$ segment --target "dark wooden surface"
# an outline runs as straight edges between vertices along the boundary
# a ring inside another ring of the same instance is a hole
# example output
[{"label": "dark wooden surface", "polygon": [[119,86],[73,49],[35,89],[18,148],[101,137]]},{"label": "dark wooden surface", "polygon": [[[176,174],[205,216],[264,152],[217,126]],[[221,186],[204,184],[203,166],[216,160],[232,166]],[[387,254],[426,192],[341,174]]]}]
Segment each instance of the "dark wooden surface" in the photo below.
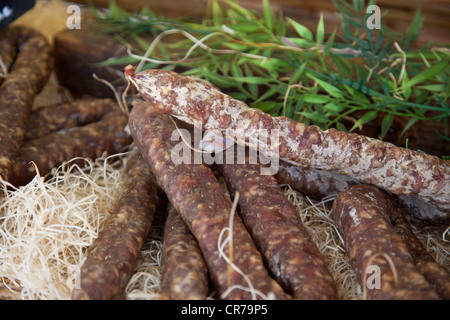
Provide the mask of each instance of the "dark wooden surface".
[{"label": "dark wooden surface", "polygon": [[[124,46],[117,41],[112,36],[104,34],[98,30],[98,26],[94,23],[88,21],[80,30],[62,30],[54,36],[54,46],[55,70],[59,83],[64,87],[68,88],[73,97],[79,98],[84,96],[105,97],[114,97],[114,93],[108,86],[94,78],[92,74],[96,74],[100,78],[110,82],[115,81],[120,77],[114,68],[108,68],[96,66],[96,64],[114,56],[122,56],[126,54]],[[124,68],[119,65],[117,68]]]},{"label": "dark wooden surface", "polygon": [[[388,26],[399,32],[405,32],[413,19],[416,10],[420,8],[425,21],[422,34],[418,40],[418,45],[431,41],[436,44],[450,44],[450,0],[378,0],[377,4],[380,8],[382,14],[387,13],[385,20]],[[284,15],[296,20],[309,28],[315,29],[322,11],[326,23],[325,26],[330,33],[335,27],[340,31],[340,21],[337,15],[337,10],[331,0],[271,0],[270,4],[275,12],[283,12]],[[153,12],[170,17],[179,17],[187,15],[205,16],[208,0],[146,0],[142,1],[134,0],[115,0],[119,6],[130,11],[137,10],[146,4]],[[249,9],[262,9],[262,0],[235,0],[240,4]],[[109,0],[75,0],[79,3],[92,3],[100,7],[108,6]]]}]

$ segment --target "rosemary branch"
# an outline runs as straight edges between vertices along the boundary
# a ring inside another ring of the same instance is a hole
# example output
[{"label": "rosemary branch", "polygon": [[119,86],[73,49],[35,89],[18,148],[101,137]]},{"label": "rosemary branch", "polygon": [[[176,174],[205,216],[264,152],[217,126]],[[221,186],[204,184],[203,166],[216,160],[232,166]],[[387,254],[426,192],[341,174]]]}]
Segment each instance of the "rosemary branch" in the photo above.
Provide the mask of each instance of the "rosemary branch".
[{"label": "rosemary branch", "polygon": [[[405,35],[399,35],[388,28],[382,21],[381,28],[372,30],[367,27],[364,1],[356,0],[351,3],[341,0],[333,0],[340,13],[344,35],[337,35],[336,30],[326,33],[322,15],[314,31],[283,15],[276,16],[267,0],[262,0],[263,12],[251,11],[230,0],[209,0],[208,15],[199,22],[188,18],[172,20],[156,16],[147,7],[138,13],[130,13],[121,9],[111,0],[108,13],[94,9],[106,32],[126,31],[128,37],[141,45],[129,48],[129,56],[106,60],[101,65],[109,65],[139,62],[138,69],[158,68],[183,70],[184,74],[208,80],[232,96],[273,115],[282,115],[326,129],[334,127],[340,130],[351,131],[360,128],[378,116],[382,116],[379,138],[384,139],[391,127],[393,117],[405,117],[410,120],[403,130],[402,135],[418,120],[442,121],[446,132],[438,134],[449,140],[448,123],[450,112],[448,98],[450,86],[450,51],[446,48],[432,48],[428,46],[412,52],[410,45],[419,35],[423,20],[418,11]],[[355,119],[352,127],[347,127],[344,122],[349,119]],[[175,42],[172,37],[178,37]]]}]

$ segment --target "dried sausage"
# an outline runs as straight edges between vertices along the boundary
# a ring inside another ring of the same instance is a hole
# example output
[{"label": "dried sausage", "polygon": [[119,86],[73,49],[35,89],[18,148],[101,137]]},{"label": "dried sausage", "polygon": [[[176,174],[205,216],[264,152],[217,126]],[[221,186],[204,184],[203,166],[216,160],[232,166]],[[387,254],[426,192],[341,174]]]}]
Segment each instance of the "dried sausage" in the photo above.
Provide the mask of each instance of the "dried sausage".
[{"label": "dried sausage", "polygon": [[[282,299],[290,298],[268,273],[264,265],[260,254],[242,223],[236,215],[231,216],[233,206],[230,198],[226,197],[222,187],[217,180],[210,168],[202,163],[174,163],[171,154],[175,146],[179,143],[171,140],[172,135],[176,130],[169,116],[156,112],[145,102],[136,100],[131,111],[129,119],[129,127],[135,143],[151,168],[169,199],[181,216],[197,240],[201,249],[209,270],[212,285],[217,292],[219,298],[234,299],[246,299],[266,297]],[[230,242],[223,246],[221,238],[224,232],[231,229],[232,247]],[[219,251],[223,247],[224,256]],[[227,262],[227,257],[232,263]]]},{"label": "dried sausage", "polygon": [[39,108],[32,111],[27,123],[25,135],[25,140],[38,138],[49,134],[58,131],[84,125],[90,123],[99,121],[103,117],[110,112],[114,110],[120,110],[116,103],[116,102],[110,99],[87,98],[85,99],[79,99],[69,102],[65,102],[57,105]]},{"label": "dried sausage", "polygon": [[295,190],[303,194],[316,200],[320,200],[325,197],[343,191],[352,185],[359,184],[359,181],[348,176],[339,174],[333,171],[329,171],[311,168],[306,168],[294,165],[285,161],[280,161],[278,170],[275,175],[276,178],[279,184],[288,184]]},{"label": "dried sausage", "polygon": [[[266,297],[284,299],[289,298],[275,281],[268,274],[261,257],[245,227],[236,215],[230,217],[232,210],[232,203],[230,198],[225,196],[223,189],[210,169],[202,163],[174,163],[170,154],[177,143],[170,140],[175,127],[168,116],[157,113],[145,102],[136,100],[130,113],[129,124],[130,130],[137,146],[155,174],[161,186],[165,191],[170,201],[178,211],[198,242],[209,270],[212,283],[220,298],[233,299],[245,299]],[[233,264],[229,264],[220,253],[222,231],[228,228],[230,219],[232,223],[232,238],[233,244],[231,253],[228,246],[224,249],[225,257],[229,257]],[[252,292],[246,291],[248,287]],[[234,267],[238,268],[239,272]]]},{"label": "dried sausage", "polygon": [[[329,171],[311,168],[304,168],[284,161],[280,161],[278,170],[275,175],[279,184],[287,184],[295,190],[302,194],[317,200],[321,200],[325,197],[338,194],[351,186],[361,183],[359,181],[348,176],[340,174],[334,171]],[[402,195],[397,198],[407,209],[407,212],[415,221],[426,224],[439,225],[450,223],[450,218],[447,213],[415,197]]]},{"label": "dried sausage", "polygon": [[[35,165],[42,177],[51,172],[51,169],[60,165],[65,161],[80,157],[94,159],[101,157],[105,152],[109,155],[123,151],[131,143],[132,139],[130,135],[124,131],[127,123],[127,117],[118,110],[108,114],[100,121],[82,126],[56,132],[40,138],[26,141],[21,147],[12,167],[10,178],[10,183],[16,186],[26,185],[36,174]],[[84,160],[80,159],[73,162],[83,165]]]},{"label": "dried sausage", "polygon": [[206,299],[209,291],[209,280],[208,269],[205,262],[197,241],[173,205],[169,204],[163,237],[161,264],[161,293],[171,299],[180,300],[201,300]]},{"label": "dried sausage", "polygon": [[448,300],[450,299],[450,274],[448,270],[442,266],[438,264],[415,235],[411,227],[408,210],[399,203],[397,203],[391,196],[390,200],[392,208],[389,212],[389,217],[393,226],[396,231],[402,238],[404,243],[406,244],[418,271],[422,274],[432,286],[441,298]]},{"label": "dried sausage", "polygon": [[337,293],[333,279],[316,244],[312,241],[299,216],[297,210],[284,194],[273,175],[262,174],[262,165],[258,163],[250,164],[248,156],[244,164],[232,163],[225,163],[220,166],[229,190],[234,193],[239,191],[239,211],[246,226],[258,247],[265,257],[269,268],[276,278],[295,299],[309,300],[326,299],[337,299]]},{"label": "dried sausage", "polygon": [[353,186],[338,194],[333,204],[333,212],[335,221],[343,240],[351,263],[358,276],[363,291],[368,299],[439,299],[439,297],[424,277],[417,269],[407,246],[392,225],[388,214],[392,208],[388,194],[373,186],[361,184]]},{"label": "dried sausage", "polygon": [[[145,100],[149,102],[160,112],[171,114],[204,130],[217,129],[224,131],[236,140],[271,156],[277,155],[284,160],[294,162],[300,166],[333,171],[347,175],[363,183],[374,185],[394,194],[414,196],[439,208],[450,216],[450,162],[428,154],[398,147],[386,142],[356,134],[350,134],[333,129],[323,131],[314,125],[308,126],[285,117],[272,117],[258,109],[248,107],[244,102],[236,100],[205,83],[165,70],[146,70],[134,75],[134,67],[128,66],[125,70],[126,77],[137,89]],[[279,139],[267,142],[255,141],[251,139],[257,130],[265,130],[270,137],[278,135]]]},{"label": "dried sausage", "polygon": [[8,181],[12,163],[21,145],[25,133],[26,123],[30,114],[35,95],[41,90],[48,79],[50,73],[52,61],[51,47],[44,36],[32,29],[24,27],[15,27],[6,30],[12,33],[15,40],[14,46],[17,51],[17,56],[11,69],[2,83],[0,89],[0,177]]},{"label": "dried sausage", "polygon": [[155,213],[161,205],[165,205],[165,197],[149,167],[137,151],[128,161],[127,166],[128,177],[123,192],[118,201],[111,216],[102,230],[89,248],[86,259],[80,269],[79,286],[72,291],[72,300],[98,300],[121,299],[125,288],[131,276],[138,258],[139,252],[152,224]]}]

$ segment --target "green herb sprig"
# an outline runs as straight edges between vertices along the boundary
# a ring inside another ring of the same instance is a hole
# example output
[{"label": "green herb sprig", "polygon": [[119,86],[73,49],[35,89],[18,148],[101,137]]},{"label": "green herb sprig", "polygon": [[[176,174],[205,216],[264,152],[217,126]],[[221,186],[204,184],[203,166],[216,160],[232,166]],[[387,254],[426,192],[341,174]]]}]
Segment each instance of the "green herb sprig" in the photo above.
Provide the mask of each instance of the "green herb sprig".
[{"label": "green herb sprig", "polygon": [[[247,102],[251,107],[258,108],[275,116],[283,115],[308,124],[313,124],[325,129],[333,127],[343,131],[352,131],[365,125],[377,117],[382,117],[379,139],[383,139],[391,128],[394,117],[405,117],[410,120],[403,129],[402,135],[419,120],[442,121],[445,125],[444,139],[449,139],[448,122],[450,111],[448,101],[450,89],[450,49],[425,47],[413,52],[409,46],[419,35],[423,21],[418,10],[404,37],[392,31],[382,22],[381,28],[372,30],[367,27],[364,0],[355,0],[351,3],[341,0],[333,0],[334,4],[339,11],[342,22],[343,35],[339,36],[335,30],[326,30],[322,15],[315,30],[311,30],[290,18],[275,14],[267,0],[262,0],[262,12],[246,9],[232,0],[211,0],[208,4],[208,15],[198,22],[188,17],[184,19],[169,19],[158,17],[147,8],[136,14],[123,11],[111,0],[108,13],[97,11],[97,16],[104,25],[104,30],[115,34],[126,31],[123,41],[137,43],[130,51],[128,56],[110,59],[100,64],[105,66],[128,63],[140,63],[138,69],[157,68],[184,70],[181,73],[208,80],[235,98]],[[350,129],[344,124],[353,121]]]}]

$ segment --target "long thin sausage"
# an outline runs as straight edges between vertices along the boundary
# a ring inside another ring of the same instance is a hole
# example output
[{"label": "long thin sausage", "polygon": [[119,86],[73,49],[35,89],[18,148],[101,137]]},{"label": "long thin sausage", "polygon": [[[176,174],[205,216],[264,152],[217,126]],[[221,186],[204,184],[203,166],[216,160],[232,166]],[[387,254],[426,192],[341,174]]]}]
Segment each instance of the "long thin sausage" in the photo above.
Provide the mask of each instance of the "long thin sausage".
[{"label": "long thin sausage", "polygon": [[389,217],[393,226],[396,231],[402,238],[404,243],[406,244],[418,271],[422,274],[432,286],[441,298],[448,300],[450,300],[450,272],[445,268],[437,263],[421,242],[415,235],[411,227],[409,219],[409,215],[406,209],[398,203],[391,197],[390,200],[392,209],[389,212]]},{"label": "long thin sausage", "polygon": [[[80,157],[94,159],[101,157],[105,152],[109,155],[123,151],[132,141],[131,136],[124,131],[127,123],[127,117],[118,110],[108,114],[100,121],[86,125],[56,132],[40,138],[26,141],[21,147],[12,167],[9,182],[15,186],[19,186],[24,185],[31,181],[36,174],[36,166],[41,176],[44,176],[52,171],[50,170],[60,165],[65,161]],[[83,166],[83,159],[73,161]]]},{"label": "long thin sausage", "polygon": [[389,216],[391,205],[388,194],[373,186],[361,184],[353,186],[338,194],[333,204],[333,212],[335,221],[343,240],[351,263],[358,276],[362,289],[368,299],[439,299],[438,295],[432,288],[425,278],[417,269],[407,246],[392,225]]},{"label": "long thin sausage", "polygon": [[72,291],[72,300],[98,300],[121,299],[125,288],[131,276],[138,258],[139,252],[152,224],[155,213],[160,206],[165,204],[165,197],[154,176],[140,154],[136,154],[128,160],[127,168],[128,176],[123,192],[118,201],[110,218],[88,250],[87,257],[80,269],[79,287]]},{"label": "long thin sausage", "polygon": [[117,103],[113,100],[109,99],[89,98],[79,99],[69,102],[65,102],[57,105],[39,108],[32,111],[28,120],[24,140],[39,138],[54,132],[75,127],[84,125],[101,120],[105,115],[114,110],[119,110]]},{"label": "long thin sausage", "polygon": [[[134,141],[154,173],[169,199],[197,239],[210,273],[212,284],[217,292],[219,298],[234,299],[269,298],[288,299],[289,297],[268,273],[263,263],[261,255],[241,221],[235,214],[230,220],[233,205],[230,198],[225,196],[223,189],[210,169],[202,163],[174,163],[171,153],[179,142],[171,141],[172,134],[177,132],[169,116],[156,112],[145,102],[136,100],[131,111],[129,119],[129,127]],[[220,250],[223,244],[221,236],[222,232],[230,229],[230,221],[232,221],[231,231],[232,239],[225,247],[223,257]]]},{"label": "long thin sausage", "polygon": [[269,268],[277,279],[295,299],[312,300],[323,299],[321,300],[337,299],[337,293],[333,279],[325,263],[322,255],[304,227],[296,209],[286,197],[280,188],[274,176],[261,174],[261,164],[250,164],[247,158],[244,164],[232,163],[225,163],[220,166],[224,177],[230,190],[234,193],[239,191],[239,211],[256,244],[265,257]]},{"label": "long thin sausage", "polygon": [[359,181],[348,176],[339,174],[333,171],[329,171],[311,168],[306,168],[294,165],[285,161],[280,161],[278,171],[274,174],[279,184],[288,184],[295,190],[303,194],[316,200],[320,200],[325,197],[343,191],[352,185],[359,184]]},{"label": "long thin sausage", "polygon": [[[137,89],[145,100],[151,103],[158,111],[174,115],[205,130],[218,129],[224,131],[238,142],[246,144],[252,148],[257,148],[268,156],[278,156],[287,161],[291,161],[304,167],[336,171],[356,179],[362,183],[374,185],[394,194],[416,196],[450,214],[450,162],[428,154],[397,147],[392,144],[375,139],[355,134],[349,134],[333,129],[323,131],[315,126],[308,126],[285,117],[272,117],[258,109],[249,107],[244,103],[222,93],[212,86],[188,77],[184,77],[174,72],[163,70],[146,70],[134,75],[134,67],[128,66],[125,70],[126,77]],[[259,130],[265,130],[270,138],[278,135],[279,141],[252,141],[253,135]]]},{"label": "long thin sausage", "polygon": [[46,82],[50,73],[52,61],[52,52],[51,47],[44,36],[38,32],[28,28],[22,27],[16,27],[7,30],[13,33],[16,41],[15,45],[18,52],[14,64],[4,80],[0,88],[0,177],[8,181],[12,163],[20,148],[25,133],[26,125],[31,110],[35,95],[40,91]]},{"label": "long thin sausage", "polygon": [[209,291],[209,280],[208,269],[197,241],[173,205],[169,204],[163,236],[161,270],[161,293],[171,299],[178,300],[202,300],[206,299]]}]

